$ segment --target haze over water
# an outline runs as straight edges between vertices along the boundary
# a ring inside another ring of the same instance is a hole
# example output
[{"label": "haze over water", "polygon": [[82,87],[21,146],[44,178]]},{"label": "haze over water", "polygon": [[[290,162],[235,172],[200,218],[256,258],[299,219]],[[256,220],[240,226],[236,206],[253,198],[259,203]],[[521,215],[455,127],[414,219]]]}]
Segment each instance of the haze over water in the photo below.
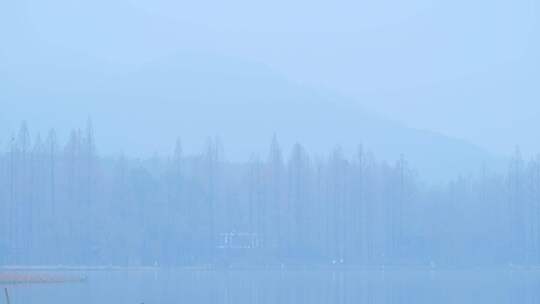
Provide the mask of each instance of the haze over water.
[{"label": "haze over water", "polygon": [[338,303],[398,304],[403,303],[536,303],[540,301],[540,89],[540,4],[536,0],[376,1],[246,1],[96,0],[0,1],[0,285],[12,303],[181,303]]},{"label": "haze over water", "polygon": [[377,269],[296,269],[202,270],[177,270],[94,271],[85,272],[89,280],[85,283],[74,283],[62,285],[45,285],[17,286],[10,289],[12,303],[70,303],[75,302],[83,304],[96,303],[170,303],[187,302],[196,304],[217,303],[236,303],[240,304],[263,303],[343,303],[393,304],[418,303],[472,303],[538,303],[539,297],[540,278],[537,271],[522,271],[487,269],[479,271],[470,270],[390,269],[383,270]]}]

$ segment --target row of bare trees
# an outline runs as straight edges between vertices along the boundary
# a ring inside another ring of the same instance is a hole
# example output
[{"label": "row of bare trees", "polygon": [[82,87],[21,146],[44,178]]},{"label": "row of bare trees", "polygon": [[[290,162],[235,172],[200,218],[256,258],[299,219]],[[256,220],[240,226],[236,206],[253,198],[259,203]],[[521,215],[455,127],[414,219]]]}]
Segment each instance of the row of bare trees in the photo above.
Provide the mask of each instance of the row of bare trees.
[{"label": "row of bare trees", "polygon": [[[540,260],[540,158],[525,162],[517,151],[504,175],[486,169],[478,177],[460,177],[443,186],[432,186],[422,183],[403,157],[391,164],[379,161],[360,147],[354,157],[346,157],[338,147],[326,157],[314,158],[299,144],[295,144],[288,156],[284,155],[275,136],[271,141],[269,153],[262,157],[255,156],[245,163],[228,162],[223,157],[223,147],[218,138],[210,138],[200,155],[183,155],[181,143],[177,142],[170,157],[139,160],[125,157],[109,158],[97,155],[92,125],[90,121],[84,130],[74,130],[63,147],[52,130],[44,140],[38,135],[32,138],[25,123],[10,140],[4,152],[0,153],[0,264],[90,264],[109,265],[197,264],[224,261],[240,261],[258,263],[308,263],[377,265],[384,264],[449,264],[508,263],[537,264]],[[236,235],[249,237],[242,250],[223,246],[223,234],[229,242]]]}]

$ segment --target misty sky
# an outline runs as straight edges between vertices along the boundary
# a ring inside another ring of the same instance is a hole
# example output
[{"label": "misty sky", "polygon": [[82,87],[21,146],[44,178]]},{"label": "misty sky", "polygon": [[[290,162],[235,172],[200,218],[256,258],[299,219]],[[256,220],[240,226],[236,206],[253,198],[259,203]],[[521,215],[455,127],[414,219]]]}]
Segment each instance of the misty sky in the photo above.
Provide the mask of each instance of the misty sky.
[{"label": "misty sky", "polygon": [[[307,86],[327,89],[349,98],[367,108],[411,127],[434,131],[466,140],[498,153],[508,154],[518,143],[526,152],[540,152],[540,85],[540,3],[534,0],[426,1],[343,1],[243,1],[103,0],[86,1],[64,0],[8,0],[0,2],[0,79],[14,79],[31,91],[44,77],[69,84],[69,77],[65,79],[57,75],[68,70],[81,75],[89,67],[98,64],[130,68],[147,65],[180,52],[209,53],[236,58],[265,67],[287,80]],[[9,121],[8,127],[13,127],[13,120],[30,119],[37,115],[31,111],[41,100],[7,100],[0,95],[0,101],[12,107],[16,103],[19,108],[13,115],[2,109],[0,118]],[[96,102],[95,107],[108,107],[111,101]],[[46,74],[33,75],[35,69],[47,70]]]}]

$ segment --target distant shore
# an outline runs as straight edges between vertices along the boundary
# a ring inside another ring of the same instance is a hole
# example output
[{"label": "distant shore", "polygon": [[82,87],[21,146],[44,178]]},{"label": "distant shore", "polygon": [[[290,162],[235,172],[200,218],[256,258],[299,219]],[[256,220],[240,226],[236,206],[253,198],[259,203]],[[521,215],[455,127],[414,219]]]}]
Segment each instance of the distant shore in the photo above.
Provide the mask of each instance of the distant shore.
[{"label": "distant shore", "polygon": [[204,264],[200,265],[170,266],[166,265],[146,266],[111,266],[107,265],[99,266],[73,265],[0,265],[0,283],[6,274],[16,274],[24,272],[43,274],[54,272],[73,272],[96,271],[148,271],[171,270],[201,271],[208,270],[277,270],[281,269],[286,270],[347,270],[370,271],[384,271],[403,270],[430,271],[437,270],[441,271],[456,270],[484,270],[491,269],[540,270],[540,265],[482,265],[454,266],[444,265],[440,266],[430,265],[350,265],[342,264],[338,265],[316,264],[274,264],[268,265],[248,264],[215,265],[213,264]]}]

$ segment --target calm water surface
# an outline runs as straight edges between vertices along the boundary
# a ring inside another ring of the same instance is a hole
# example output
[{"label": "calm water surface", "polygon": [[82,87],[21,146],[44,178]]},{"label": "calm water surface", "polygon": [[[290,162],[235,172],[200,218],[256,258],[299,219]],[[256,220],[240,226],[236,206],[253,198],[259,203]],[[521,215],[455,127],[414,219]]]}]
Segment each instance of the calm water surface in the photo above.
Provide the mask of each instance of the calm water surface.
[{"label": "calm water surface", "polygon": [[[270,269],[258,270],[197,270],[175,269],[173,270],[143,270],[85,271],[69,272],[69,275],[87,276],[86,282],[57,284],[8,286],[12,304],[54,304],[77,303],[82,304],[99,303],[132,304],[175,303],[210,304],[307,303],[311,304],[324,303],[367,303],[371,304],[422,303],[540,303],[540,270],[499,269],[481,270],[431,270],[427,269],[405,270],[312,269],[294,270]],[[5,301],[2,293],[0,304]]]}]

